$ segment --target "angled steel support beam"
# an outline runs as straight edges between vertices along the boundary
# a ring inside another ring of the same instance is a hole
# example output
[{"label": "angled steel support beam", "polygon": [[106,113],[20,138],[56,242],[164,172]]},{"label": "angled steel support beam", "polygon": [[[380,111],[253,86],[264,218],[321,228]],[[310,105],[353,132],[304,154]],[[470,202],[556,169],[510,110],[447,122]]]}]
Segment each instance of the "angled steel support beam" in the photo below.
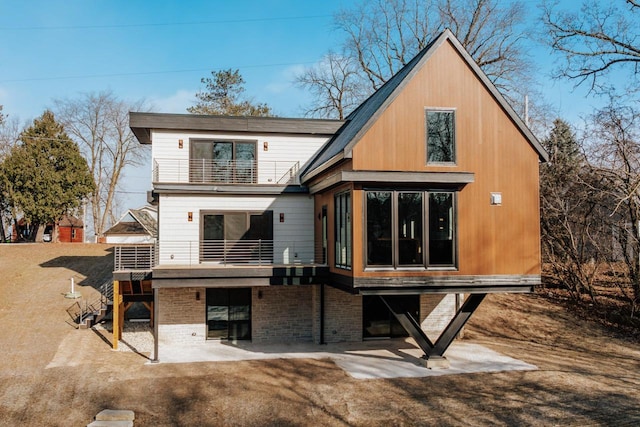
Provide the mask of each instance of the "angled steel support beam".
[{"label": "angled steel support beam", "polygon": [[437,340],[431,351],[431,354],[427,354],[428,357],[437,356],[442,357],[444,353],[480,304],[487,294],[470,294],[464,303]]},{"label": "angled steel support beam", "polygon": [[433,350],[434,346],[433,344],[421,328],[419,324],[405,308],[392,299],[382,295],[379,296],[379,297],[403,327],[410,335],[424,352],[427,357],[428,358]]}]

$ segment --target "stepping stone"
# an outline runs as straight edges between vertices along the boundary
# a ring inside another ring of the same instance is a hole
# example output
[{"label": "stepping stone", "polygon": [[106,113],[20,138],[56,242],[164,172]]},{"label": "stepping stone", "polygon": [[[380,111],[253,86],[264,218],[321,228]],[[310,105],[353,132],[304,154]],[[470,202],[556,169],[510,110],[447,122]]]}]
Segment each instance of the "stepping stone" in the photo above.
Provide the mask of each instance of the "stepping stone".
[{"label": "stepping stone", "polygon": [[96,420],[87,425],[87,427],[133,427],[133,421],[115,420]]},{"label": "stepping stone", "polygon": [[105,409],[96,415],[95,418],[96,421],[132,421],[135,419],[135,415],[133,411],[129,410],[117,410]]}]

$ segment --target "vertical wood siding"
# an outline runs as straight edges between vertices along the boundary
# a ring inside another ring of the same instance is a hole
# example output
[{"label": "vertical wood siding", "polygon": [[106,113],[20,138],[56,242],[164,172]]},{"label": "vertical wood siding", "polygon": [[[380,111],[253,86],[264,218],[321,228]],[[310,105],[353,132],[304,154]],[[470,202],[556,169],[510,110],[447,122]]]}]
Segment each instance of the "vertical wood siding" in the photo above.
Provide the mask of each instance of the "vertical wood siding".
[{"label": "vertical wood siding", "polygon": [[[417,171],[462,171],[475,173],[475,180],[460,191],[458,198],[458,271],[433,271],[418,273],[424,275],[439,275],[540,274],[539,203],[538,155],[482,83],[468,67],[452,46],[445,42],[432,56],[353,148],[352,166],[354,170]],[[426,165],[425,111],[428,107],[456,109],[456,165],[448,166]],[[362,263],[363,219],[363,191],[355,190],[353,195],[354,275],[362,277],[416,275],[415,271],[364,272]],[[502,192],[502,206],[490,206],[490,192]],[[334,220],[330,209],[330,224]]]}]

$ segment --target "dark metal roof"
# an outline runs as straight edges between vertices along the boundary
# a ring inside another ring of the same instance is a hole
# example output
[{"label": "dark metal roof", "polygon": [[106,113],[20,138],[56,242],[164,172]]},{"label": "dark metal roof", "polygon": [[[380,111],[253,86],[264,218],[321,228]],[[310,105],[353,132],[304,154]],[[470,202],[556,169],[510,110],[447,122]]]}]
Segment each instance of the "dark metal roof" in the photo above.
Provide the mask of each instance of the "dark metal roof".
[{"label": "dark metal roof", "polygon": [[309,174],[315,170],[320,168],[336,156],[350,157],[350,152],[353,147],[400,92],[407,83],[428,60],[433,53],[446,41],[450,42],[505,111],[539,155],[540,159],[544,161],[548,160],[548,155],[537,139],[512,108],[464,48],[451,31],[447,29],[432,41],[409,62],[366,100],[346,118],[346,123],[311,161],[301,174],[303,182],[310,178]]},{"label": "dark metal roof", "polygon": [[267,117],[257,117],[249,116],[245,117],[156,113],[130,112],[130,127],[141,144],[151,144],[151,130],[155,129],[162,130],[216,131],[287,134],[311,134],[332,136],[340,127],[345,122],[340,120]]}]

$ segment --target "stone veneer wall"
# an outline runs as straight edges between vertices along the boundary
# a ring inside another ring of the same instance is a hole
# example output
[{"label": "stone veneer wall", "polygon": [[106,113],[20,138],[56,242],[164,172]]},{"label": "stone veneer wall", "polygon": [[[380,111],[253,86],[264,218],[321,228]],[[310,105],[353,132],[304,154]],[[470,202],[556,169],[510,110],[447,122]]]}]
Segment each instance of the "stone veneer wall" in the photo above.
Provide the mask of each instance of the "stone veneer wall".
[{"label": "stone veneer wall", "polygon": [[271,287],[256,287],[252,289],[252,342],[307,342],[312,341],[312,296],[313,286],[273,286]]},{"label": "stone veneer wall", "polygon": [[[362,341],[362,297],[359,295],[353,295],[329,286],[325,286],[325,322],[324,337],[326,343],[345,342],[355,342]],[[318,304],[317,309],[319,312],[319,289],[318,292]],[[319,335],[316,341],[319,342]]]},{"label": "stone veneer wall", "polygon": [[420,296],[420,322],[422,330],[426,333],[430,340],[434,342],[449,323],[457,311],[455,294],[424,294]]},{"label": "stone veneer wall", "polygon": [[[320,285],[310,286],[286,286],[256,287],[252,288],[252,342],[320,342],[319,332],[320,316]],[[202,344],[206,342],[206,289],[202,287],[191,287],[187,288],[159,288],[159,316],[158,320],[159,344],[179,344],[187,345]],[[325,343],[362,341],[362,296],[354,295],[325,285]],[[200,300],[196,299],[196,292],[200,292]]]},{"label": "stone veneer wall", "polygon": [[[206,341],[206,288],[194,287],[189,288],[163,288],[158,290],[159,304],[158,310],[159,314],[158,322],[159,344],[183,344],[187,345],[202,344]],[[197,292],[199,292],[199,300],[197,300]]]}]

